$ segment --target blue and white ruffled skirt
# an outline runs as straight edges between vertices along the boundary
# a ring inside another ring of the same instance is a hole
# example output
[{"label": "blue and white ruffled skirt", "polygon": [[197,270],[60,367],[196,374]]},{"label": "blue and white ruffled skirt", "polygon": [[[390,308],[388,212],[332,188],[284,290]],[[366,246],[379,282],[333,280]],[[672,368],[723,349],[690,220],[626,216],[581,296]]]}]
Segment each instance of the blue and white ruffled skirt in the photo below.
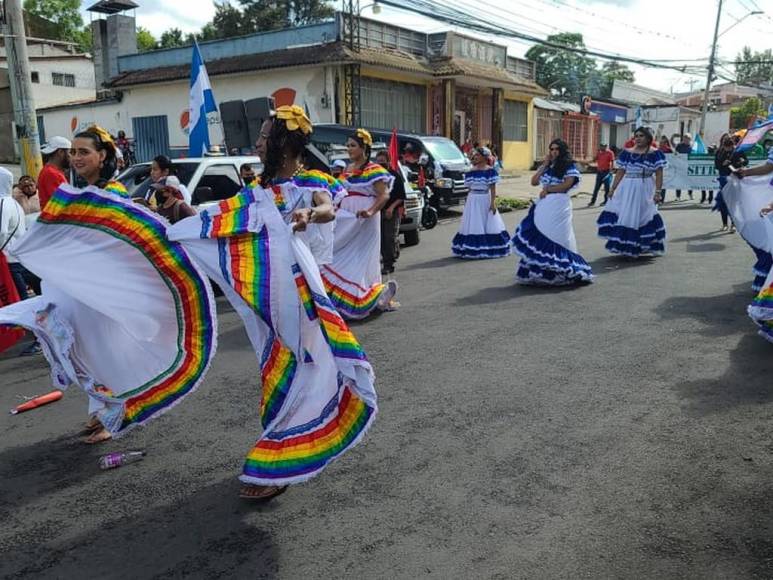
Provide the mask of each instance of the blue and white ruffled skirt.
[{"label": "blue and white ruffled skirt", "polygon": [[571,200],[567,194],[551,194],[537,201],[516,229],[512,242],[514,250],[520,257],[516,272],[516,281],[521,284],[550,285],[556,286],[584,282],[591,282],[593,278],[592,269],[582,256],[577,253],[576,241],[573,229]]},{"label": "blue and white ruffled skirt", "polygon": [[466,201],[459,231],[453,238],[451,248],[453,255],[460,258],[473,259],[499,258],[507,256],[511,253],[509,234],[499,212],[491,213],[490,208],[490,195],[486,193],[474,193],[470,192]]},{"label": "blue and white ruffled skirt", "polygon": [[598,235],[607,240],[605,247],[610,253],[638,257],[643,254],[661,255],[665,253],[665,244],[666,232],[665,225],[654,202],[654,178],[624,178],[614,195],[597,219]]}]

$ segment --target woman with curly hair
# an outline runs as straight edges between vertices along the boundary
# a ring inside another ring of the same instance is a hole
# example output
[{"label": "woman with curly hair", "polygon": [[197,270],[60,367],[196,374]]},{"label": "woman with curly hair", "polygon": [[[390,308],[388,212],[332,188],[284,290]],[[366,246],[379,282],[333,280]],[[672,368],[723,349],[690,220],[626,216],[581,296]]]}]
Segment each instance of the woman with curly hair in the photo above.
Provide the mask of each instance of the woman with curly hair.
[{"label": "woman with curly hair", "polygon": [[599,237],[607,239],[605,248],[611,253],[634,257],[638,257],[643,254],[662,255],[665,251],[665,243],[666,232],[664,223],[657,209],[663,178],[663,171],[667,164],[663,151],[651,148],[654,136],[648,127],[640,127],[634,131],[634,146],[623,151],[618,158],[616,175],[609,195],[610,199],[597,221]]},{"label": "woman with curly hair", "polygon": [[590,282],[593,278],[591,268],[578,252],[572,221],[572,206],[569,193],[579,186],[580,174],[564,141],[556,139],[549,144],[549,151],[540,167],[532,177],[531,182],[533,186],[541,186],[539,198],[516,230],[512,243],[515,251],[521,258],[516,274],[516,282],[523,284],[548,285],[565,285],[580,282]]},{"label": "woman with curly hair", "polygon": [[250,501],[265,502],[285,492],[288,485],[301,483],[321,473],[329,463],[359,442],[375,417],[377,406],[373,372],[366,355],[326,294],[318,265],[328,262],[333,238],[327,230],[335,216],[332,205],[344,194],[340,184],[324,172],[304,170],[301,161],[313,127],[299,106],[282,106],[263,124],[256,147],[266,166],[259,185],[173,226],[169,231],[170,238],[181,241],[225,294],[241,318],[260,364],[260,418],[263,431],[246,458],[240,478],[243,485],[239,496]]},{"label": "woman with curly hair", "polygon": [[394,310],[397,306],[393,299],[398,287],[394,279],[382,284],[380,262],[380,211],[388,201],[394,178],[387,170],[370,160],[373,141],[369,131],[358,129],[348,139],[346,144],[351,163],[340,177],[348,194],[339,202],[336,220],[332,263],[323,267],[322,274],[328,295],[342,316],[347,319],[363,319],[376,310]]},{"label": "woman with curly hair", "polygon": [[473,169],[465,174],[465,183],[470,189],[465,205],[460,227],[451,244],[452,254],[460,258],[473,259],[497,258],[508,256],[511,251],[509,234],[496,205],[496,184],[500,180],[497,169],[489,165],[489,159],[492,155],[490,150],[484,147],[480,147],[472,151]]}]

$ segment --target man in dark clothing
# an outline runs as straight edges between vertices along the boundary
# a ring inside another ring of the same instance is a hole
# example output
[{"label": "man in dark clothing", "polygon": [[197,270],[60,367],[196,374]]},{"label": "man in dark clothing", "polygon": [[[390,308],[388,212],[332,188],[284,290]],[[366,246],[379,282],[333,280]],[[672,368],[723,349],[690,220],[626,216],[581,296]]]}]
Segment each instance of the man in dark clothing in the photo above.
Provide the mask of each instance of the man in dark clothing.
[{"label": "man in dark clothing", "polygon": [[[680,142],[675,148],[675,152],[681,154],[687,154],[691,153],[692,149],[691,135],[688,133],[683,134]],[[677,200],[681,200],[681,190],[677,189],[675,192]],[[688,190],[689,199],[693,199],[693,194],[692,190]]]},{"label": "man in dark clothing", "polygon": [[405,190],[404,178],[399,169],[396,171],[391,169],[388,151],[380,151],[376,156],[376,161],[391,173],[395,179],[390,194],[389,201],[381,211],[381,240],[382,274],[388,274],[394,272],[394,264],[399,256],[399,229],[403,210],[403,206],[406,195]]}]

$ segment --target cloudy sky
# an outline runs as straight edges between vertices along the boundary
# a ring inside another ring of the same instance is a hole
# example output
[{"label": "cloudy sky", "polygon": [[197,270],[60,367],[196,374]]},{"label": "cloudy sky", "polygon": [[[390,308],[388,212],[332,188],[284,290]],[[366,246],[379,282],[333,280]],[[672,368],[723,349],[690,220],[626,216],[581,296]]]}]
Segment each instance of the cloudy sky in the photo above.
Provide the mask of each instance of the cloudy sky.
[{"label": "cloudy sky", "polygon": [[[582,32],[587,46],[598,51],[651,60],[682,59],[708,59],[715,21],[717,3],[713,0],[509,0],[498,2],[470,2],[462,0],[447,0],[465,10],[474,9],[479,17],[494,20],[502,25],[541,38],[563,31]],[[721,35],[718,52],[720,59],[733,60],[745,43],[758,51],[769,48],[773,29],[773,0],[724,0],[720,30]],[[158,36],[168,28],[177,27],[186,32],[196,31],[214,15],[213,0],[135,0],[141,5],[136,14],[138,23]],[[705,83],[705,75],[693,76],[678,71],[654,69],[633,65],[637,83],[668,92],[702,88]],[[404,11],[384,7],[379,16],[373,16],[370,8],[364,7],[363,15],[426,31],[448,30],[447,25]],[[530,44],[499,39],[500,43],[509,45],[511,54],[521,56],[529,49]],[[733,67],[728,65],[718,70],[722,76],[732,77]],[[362,7],[368,5],[370,0],[361,0]],[[759,10],[764,14],[748,15]]]}]

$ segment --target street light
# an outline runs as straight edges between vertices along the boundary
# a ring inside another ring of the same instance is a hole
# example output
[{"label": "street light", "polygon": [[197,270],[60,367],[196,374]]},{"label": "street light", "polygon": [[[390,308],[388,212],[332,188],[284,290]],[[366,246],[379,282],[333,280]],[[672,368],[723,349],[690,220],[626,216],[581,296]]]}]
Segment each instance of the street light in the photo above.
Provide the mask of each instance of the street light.
[{"label": "street light", "polygon": [[747,18],[751,16],[763,14],[763,11],[753,11],[748,13],[739,19],[734,23],[722,32],[716,36],[718,38],[722,36],[730,30],[739,24]]},{"label": "street light", "polygon": [[372,3],[361,7],[358,12],[358,16],[361,15],[362,11],[366,8],[371,7],[372,9],[372,13],[376,15],[380,14],[381,12],[381,6],[377,0]]}]

